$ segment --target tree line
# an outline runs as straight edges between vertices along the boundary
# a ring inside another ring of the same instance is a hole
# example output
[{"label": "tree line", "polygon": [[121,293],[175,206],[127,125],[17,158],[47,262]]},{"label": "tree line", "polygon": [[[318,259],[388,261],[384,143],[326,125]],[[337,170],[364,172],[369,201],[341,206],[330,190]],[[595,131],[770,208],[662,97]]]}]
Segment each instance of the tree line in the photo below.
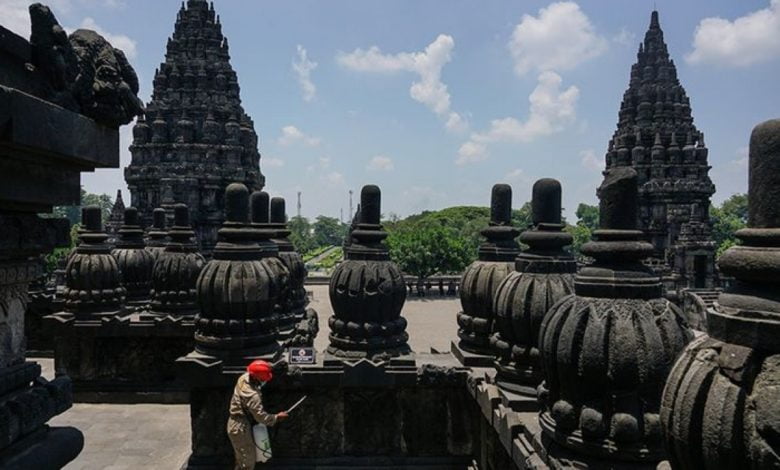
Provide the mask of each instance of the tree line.
[{"label": "tree line", "polygon": [[[405,273],[423,278],[436,274],[453,274],[460,273],[477,258],[477,251],[482,239],[480,231],[488,225],[490,214],[489,207],[457,206],[435,211],[426,211],[401,219],[394,215],[384,218],[383,225],[388,234],[387,243],[391,257]],[[305,217],[295,216],[289,219],[290,240],[305,259],[312,258],[333,246],[341,247],[350,227],[336,218],[320,215],[311,221]],[[710,212],[713,238],[716,244],[718,256],[729,247],[738,243],[734,233],[747,225],[747,194],[734,194],[719,205],[711,205]],[[579,256],[582,245],[588,242],[599,225],[599,210],[597,206],[580,203],[575,212],[577,220],[573,225],[566,222],[565,230],[573,236],[573,242],[569,249],[573,255]],[[73,206],[55,207],[53,213],[45,216],[67,218],[73,226],[71,246],[76,243],[75,236],[79,226],[81,205]],[[97,205],[102,208],[104,224],[107,220],[113,203],[111,196],[91,194],[82,189],[81,196],[82,205]],[[522,231],[531,225],[530,202],[512,212],[512,224]],[[54,264],[70,249],[59,249],[47,259],[48,264]],[[327,258],[331,265],[333,257],[339,255],[340,251]]]}]

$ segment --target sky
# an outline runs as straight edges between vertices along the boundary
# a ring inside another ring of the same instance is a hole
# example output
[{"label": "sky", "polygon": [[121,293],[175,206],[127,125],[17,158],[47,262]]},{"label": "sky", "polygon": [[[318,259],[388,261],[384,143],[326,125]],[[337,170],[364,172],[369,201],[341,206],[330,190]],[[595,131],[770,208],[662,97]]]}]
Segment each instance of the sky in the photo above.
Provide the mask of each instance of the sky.
[{"label": "sky", "polygon": [[[679,77],[690,98],[695,124],[705,135],[717,203],[747,188],[747,147],[752,126],[780,114],[780,0],[583,0],[576,2],[473,0],[318,1],[216,0],[214,4],[230,43],[231,63],[238,74],[243,106],[255,122],[267,192],[287,198],[289,215],[294,215],[296,192],[302,192],[302,216],[349,217],[349,189],[355,192],[355,205],[362,185],[379,184],[383,194],[383,213],[402,216],[457,205],[488,205],[492,184],[510,183],[516,208],[529,199],[534,180],[555,177],[563,186],[564,215],[573,221],[578,202],[595,203],[608,141],[615,129],[620,101],[628,83],[629,73],[655,4]],[[141,79],[141,98],[148,103],[154,71],[161,61],[181,2],[169,0],[52,0],[48,3],[65,29],[93,28],[126,53]],[[121,188],[129,201],[122,168],[83,173],[82,183],[88,192],[115,194]],[[0,0],[0,24],[28,38],[29,34],[28,0]],[[121,167],[130,163],[131,125],[121,127]]]}]

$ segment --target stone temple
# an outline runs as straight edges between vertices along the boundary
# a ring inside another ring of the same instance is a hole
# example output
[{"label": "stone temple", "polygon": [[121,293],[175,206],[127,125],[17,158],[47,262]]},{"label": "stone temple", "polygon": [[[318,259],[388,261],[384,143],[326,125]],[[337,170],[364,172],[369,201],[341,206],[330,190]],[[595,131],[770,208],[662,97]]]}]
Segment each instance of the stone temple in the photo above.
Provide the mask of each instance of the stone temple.
[{"label": "stone temple", "polygon": [[[40,256],[67,244],[68,221],[40,216],[57,205],[78,203],[81,171],[119,166],[119,126],[142,114],[136,76],[122,54],[94,31],[76,30],[69,37],[44,5],[31,5],[32,34],[29,42],[0,27],[0,469],[57,469],[71,461],[79,468],[145,468],[236,469],[227,427],[230,399],[248,362],[260,358],[270,361],[274,377],[262,389],[262,406],[271,414],[300,405],[268,432],[274,456],[262,469],[599,470],[780,469],[780,138],[780,119],[757,125],[750,139],[748,226],[735,234],[741,241],[718,258],[720,271],[731,280],[695,326],[669,294],[715,288],[714,254],[707,211],[714,188],[708,177],[707,151],[663,41],[656,11],[634,67],[598,193],[599,228],[581,249],[588,262],[580,266],[565,247],[573,243],[562,218],[562,185],[554,178],[538,179],[531,190],[531,225],[515,228],[511,215],[512,187],[498,183],[492,188],[490,222],[483,231],[478,260],[462,276],[461,301],[407,298],[407,277],[393,258],[381,218],[383,192],[374,184],[364,185],[343,260],[320,291],[306,282],[307,270],[291,242],[284,200],[263,192],[256,135],[238,100],[238,88],[214,9],[202,0],[190,0],[181,8],[165,62],[156,75],[154,98],[134,129],[133,163],[127,171],[133,205],[118,199],[107,232],[100,206],[83,206],[79,244],[67,258],[59,311],[40,319],[54,333],[54,370],[48,380],[42,358],[30,359],[25,343],[31,332],[28,286],[41,276]],[[189,423],[186,444],[179,443],[174,466],[158,458]],[[172,403],[187,403],[183,421],[169,420]],[[153,419],[138,418],[142,403],[154,403]],[[79,455],[82,449],[102,458],[98,465]],[[329,309],[321,330],[315,306]],[[98,434],[111,438],[111,445],[96,443]]]},{"label": "stone temple", "polygon": [[263,189],[265,179],[259,168],[258,138],[251,119],[242,108],[237,76],[230,64],[228,41],[222,33],[219,17],[206,0],[189,0],[179,11],[172,36],[168,40],[165,60],[155,72],[152,98],[146,109],[146,116],[139,118],[133,130],[132,162],[125,170],[125,178],[131,193],[131,205],[139,210],[142,226],[151,226],[154,208],[163,207],[171,214],[174,203],[184,203],[191,209],[191,220],[202,249],[209,254],[217,243],[217,231],[224,219],[223,191],[231,182],[241,182],[251,190]]},{"label": "stone temple", "polygon": [[685,288],[711,289],[717,285],[715,266],[715,246],[712,240],[709,218],[710,197],[716,190],[709,176],[708,153],[703,133],[694,126],[689,98],[679,80],[674,62],[670,57],[659,22],[658,12],[654,10],[648,30],[637,54],[637,62],[632,66],[629,86],[623,96],[617,128],[609,143],[606,159],[606,170],[630,165],[637,171],[639,186],[639,227],[654,246],[653,254],[647,261],[662,277],[667,290],[675,291]]}]

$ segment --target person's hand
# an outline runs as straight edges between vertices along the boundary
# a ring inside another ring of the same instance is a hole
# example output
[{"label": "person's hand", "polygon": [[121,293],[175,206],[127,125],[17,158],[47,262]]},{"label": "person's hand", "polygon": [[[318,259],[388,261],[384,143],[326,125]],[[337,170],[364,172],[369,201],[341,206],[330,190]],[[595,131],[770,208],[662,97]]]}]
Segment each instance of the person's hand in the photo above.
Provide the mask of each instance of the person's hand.
[{"label": "person's hand", "polygon": [[278,421],[284,420],[288,418],[289,417],[288,413],[283,411],[284,412],[281,412],[277,413],[276,417]]}]

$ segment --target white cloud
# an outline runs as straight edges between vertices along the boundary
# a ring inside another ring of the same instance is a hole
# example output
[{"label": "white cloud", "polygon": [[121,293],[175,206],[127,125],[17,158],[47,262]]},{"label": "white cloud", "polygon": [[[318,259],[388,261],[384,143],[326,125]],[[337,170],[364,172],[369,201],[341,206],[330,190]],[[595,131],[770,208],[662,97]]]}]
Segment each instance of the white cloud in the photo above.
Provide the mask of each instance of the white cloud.
[{"label": "white cloud", "polygon": [[455,162],[459,167],[470,163],[474,163],[485,160],[487,157],[487,149],[485,145],[473,142],[474,141],[468,141],[461,145],[458,151],[458,157]]},{"label": "white cloud", "polygon": [[746,66],[780,57],[780,0],[771,0],[770,5],[766,8],[748,14],[731,21],[716,17],[705,18],[701,20],[694,33],[693,46],[693,51],[686,56],[686,61],[692,64],[712,64],[728,66]]},{"label": "white cloud", "polygon": [[311,147],[319,146],[321,140],[319,138],[308,136],[296,127],[292,125],[289,125],[282,128],[282,135],[278,138],[277,143],[282,146],[289,146],[295,144],[300,144]]},{"label": "white cloud", "polygon": [[310,101],[316,96],[316,87],[311,79],[311,72],[319,65],[308,58],[306,49],[301,45],[297,45],[297,60],[293,59],[292,67],[295,74],[300,85],[304,101]]},{"label": "white cloud", "polygon": [[517,25],[507,46],[515,62],[515,72],[521,76],[533,70],[541,71],[554,70],[568,70],[603,53],[608,48],[608,41],[597,33],[588,18],[575,2],[557,2],[539,10],[538,17],[526,14],[522,18],[521,22]]},{"label": "white cloud", "polygon": [[623,27],[617,35],[613,36],[612,41],[623,46],[628,46],[632,45],[636,43],[636,35],[625,27]]},{"label": "white cloud", "polygon": [[428,186],[411,186],[402,192],[403,207],[411,213],[419,212],[426,210],[434,209],[441,206],[446,203],[447,199],[446,194],[439,192]]},{"label": "white cloud", "polygon": [[367,167],[368,170],[377,171],[390,171],[394,169],[394,164],[392,159],[383,155],[377,155],[372,158],[368,164]]},{"label": "white cloud", "polygon": [[[0,0],[0,10],[2,10],[2,25],[26,39],[30,37],[30,24],[29,7],[32,2],[28,0]],[[55,14],[62,13],[74,14],[75,3],[85,7],[89,10],[96,7],[119,8],[126,6],[122,0],[50,0],[44,3],[50,7]],[[136,42],[126,36],[108,33],[97,25],[91,17],[85,17],[80,27],[94,30],[106,38],[113,46],[123,50],[128,57],[134,58],[136,53]],[[77,28],[64,27],[69,33]]]},{"label": "white cloud", "polygon": [[282,159],[273,157],[263,157],[261,161],[261,166],[268,168],[278,168],[284,166],[284,162]]},{"label": "white cloud", "polygon": [[529,96],[530,108],[530,114],[524,122],[512,117],[492,120],[490,127],[487,131],[470,134],[470,140],[461,146],[456,164],[460,165],[484,160],[487,156],[487,144],[499,142],[528,143],[540,137],[552,134],[561,131],[576,118],[576,106],[579,96],[579,89],[575,86],[571,86],[565,90],[561,90],[562,78],[554,72],[547,71],[540,74],[538,78],[538,84]]},{"label": "white cloud", "polygon": [[523,170],[519,168],[512,170],[506,174],[504,178],[508,181],[512,181],[525,180],[525,175]]},{"label": "white cloud", "polygon": [[403,71],[416,73],[419,77],[418,81],[413,82],[410,88],[410,96],[415,100],[425,105],[442,119],[446,119],[446,129],[453,131],[464,131],[467,127],[467,123],[462,116],[451,110],[451,99],[447,86],[441,80],[442,68],[451,60],[454,41],[452,37],[441,33],[434,41],[427,46],[424,51],[412,52],[405,52],[394,54],[384,54],[377,46],[373,46],[366,50],[359,48],[350,53],[338,53],[337,58],[338,63],[351,70],[360,72],[387,73]]},{"label": "white cloud", "polygon": [[604,163],[599,159],[597,157],[593,149],[587,149],[580,152],[581,162],[582,166],[587,169],[595,171],[599,171],[604,169]]},{"label": "white cloud", "polygon": [[321,177],[321,180],[328,185],[332,187],[340,187],[345,185],[345,181],[344,177],[340,172],[336,171],[331,171]]},{"label": "white cloud", "polygon": [[732,160],[731,164],[741,168],[747,168],[749,161],[749,147],[745,146],[737,149],[737,158]]},{"label": "white cloud", "polygon": [[137,46],[135,41],[126,35],[110,33],[103,29],[96,23],[94,19],[90,17],[86,17],[81,23],[80,28],[93,30],[102,36],[114,47],[123,51],[129,60],[137,57]]}]

